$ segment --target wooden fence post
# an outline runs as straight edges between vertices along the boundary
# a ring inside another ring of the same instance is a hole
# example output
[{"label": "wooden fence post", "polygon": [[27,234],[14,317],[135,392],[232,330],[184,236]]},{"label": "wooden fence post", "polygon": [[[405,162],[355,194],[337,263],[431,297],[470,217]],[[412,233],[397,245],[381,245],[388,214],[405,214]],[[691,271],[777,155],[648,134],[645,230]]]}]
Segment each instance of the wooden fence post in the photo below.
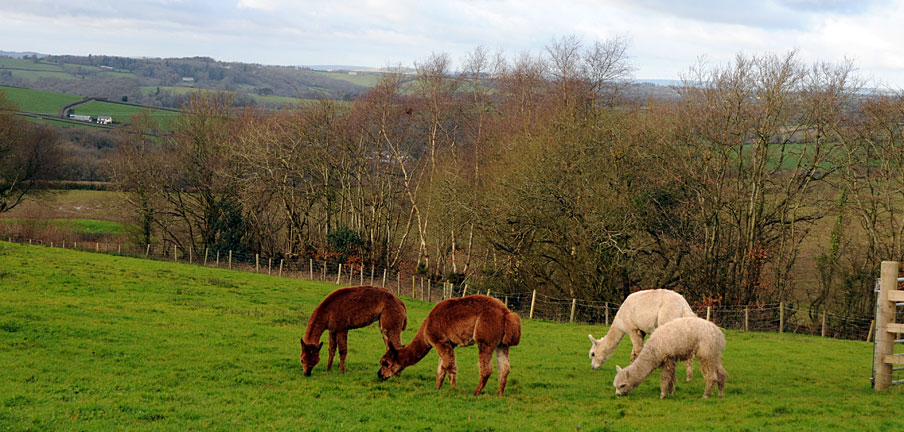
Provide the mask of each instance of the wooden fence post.
[{"label": "wooden fence post", "polygon": [[875,320],[871,320],[866,339],[866,342],[870,342],[872,337],[874,328]]},{"label": "wooden fence post", "polygon": [[321,271],[322,275],[321,280],[324,281],[326,280],[326,273],[327,263],[325,260]]},{"label": "wooden fence post", "polygon": [[360,269],[360,280],[359,285],[364,285],[364,269],[363,264],[362,267]]},{"label": "wooden fence post", "polygon": [[465,284],[463,290],[462,296],[460,297],[464,297],[468,294],[467,293],[468,284]]},{"label": "wooden fence post", "polygon": [[219,250],[217,250],[216,255],[216,266],[218,269],[219,265],[219,258],[220,254]]},{"label": "wooden fence post", "polygon": [[711,315],[711,306],[707,306],[706,311],[706,320],[709,321],[710,321]]},{"label": "wooden fence post", "polygon": [[146,257],[150,256],[149,255],[150,247],[152,245],[148,244],[147,243],[146,252]]},{"label": "wooden fence post", "polygon": [[609,309],[608,302],[606,302],[605,305],[605,325],[607,326],[611,325],[609,323]]},{"label": "wooden fence post", "polygon": [[779,333],[783,333],[784,323],[784,303],[780,301],[780,318],[779,329]]},{"label": "wooden fence post", "polygon": [[314,280],[313,266],[313,260],[312,257],[309,261],[310,279],[313,280]]},{"label": "wooden fence post", "polygon": [[529,318],[532,319],[533,319],[534,311],[536,296],[536,290],[533,290],[532,297],[531,305],[530,309]]},{"label": "wooden fence post", "polygon": [[62,248],[65,248],[65,244],[66,244],[65,240],[63,241],[62,242]]},{"label": "wooden fence post", "polygon": [[745,310],[744,329],[745,331],[749,331],[749,306],[745,306]]},{"label": "wooden fence post", "polygon": [[821,337],[825,337],[826,335],[826,311],[822,311],[822,318],[821,333]]},{"label": "wooden fence post", "polygon": [[381,286],[385,288],[386,282],[387,271],[384,267],[383,272],[382,282]]},{"label": "wooden fence post", "polygon": [[284,259],[280,259],[279,268],[279,277],[282,277],[283,267]]},{"label": "wooden fence post", "polygon": [[191,264],[193,260],[193,252],[191,244],[189,247],[189,264]]},{"label": "wooden fence post", "polygon": [[232,263],[232,250],[229,250],[228,259],[228,266],[230,270],[233,268]]},{"label": "wooden fence post", "polygon": [[258,273],[260,272],[259,257],[259,253],[256,253],[255,256],[256,261],[255,266],[255,272]]},{"label": "wooden fence post", "polygon": [[177,257],[178,251],[176,246],[175,243],[173,247],[174,251],[173,255],[174,259],[174,263],[175,262],[177,261]]},{"label": "wooden fence post", "polygon": [[898,261],[883,261],[881,265],[880,282],[880,291],[877,297],[877,302],[875,322],[876,329],[875,338],[873,374],[874,382],[873,386],[876,391],[882,391],[892,385],[893,363],[889,360],[899,360],[894,355],[895,329],[891,328],[901,326],[897,324],[892,325],[895,319],[895,304],[896,300],[889,297],[898,294],[897,281],[899,265]]},{"label": "wooden fence post", "polygon": [[121,244],[117,244],[118,248],[117,247],[118,253],[119,254],[121,255]]},{"label": "wooden fence post", "polygon": [[99,242],[96,242],[96,252],[99,252]]},{"label": "wooden fence post", "polygon": [[412,284],[411,297],[415,298],[416,280],[416,276],[414,275],[412,275]]},{"label": "wooden fence post", "polygon": [[340,263],[338,267],[337,279],[336,283],[337,285],[340,284],[341,280],[342,267],[342,263]]},{"label": "wooden fence post", "polygon": [[507,309],[508,307],[508,296],[505,296],[504,299],[504,304]]},{"label": "wooden fence post", "polygon": [[570,322],[572,323],[574,322],[574,318],[576,305],[576,300],[577,299],[573,298],[571,309],[570,318]]},{"label": "wooden fence post", "polygon": [[370,273],[370,286],[374,286],[374,272],[375,270],[373,266],[371,266]]},{"label": "wooden fence post", "polygon": [[206,266],[207,266],[208,260],[209,251],[209,247],[205,247],[205,251],[203,265]]},{"label": "wooden fence post", "polygon": [[268,258],[268,275],[272,275],[272,257],[270,258]]},{"label": "wooden fence post", "polygon": [[432,299],[431,293],[432,289],[432,279],[428,279],[427,290],[427,296],[426,300],[431,303]]}]

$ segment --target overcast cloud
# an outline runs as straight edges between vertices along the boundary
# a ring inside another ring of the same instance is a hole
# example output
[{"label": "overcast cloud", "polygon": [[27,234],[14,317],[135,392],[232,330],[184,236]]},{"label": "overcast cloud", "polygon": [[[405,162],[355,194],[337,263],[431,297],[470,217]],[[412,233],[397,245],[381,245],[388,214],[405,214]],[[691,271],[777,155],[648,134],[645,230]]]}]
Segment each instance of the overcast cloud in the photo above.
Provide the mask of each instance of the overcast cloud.
[{"label": "overcast cloud", "polygon": [[435,52],[447,52],[457,59],[478,45],[512,54],[527,50],[538,52],[553,38],[573,33],[588,42],[624,35],[631,40],[630,55],[638,78],[676,79],[702,56],[715,63],[729,62],[736,54],[783,53],[796,48],[804,61],[854,61],[862,76],[894,88],[904,88],[904,0],[843,1],[839,0],[791,0],[745,1],[713,0],[683,1],[670,0],[478,1],[457,0],[438,2],[399,0],[323,1],[267,0],[12,1],[0,0],[0,50],[82,55],[93,54],[158,57],[208,56],[220,60],[284,65],[335,64],[368,66],[411,65]]}]

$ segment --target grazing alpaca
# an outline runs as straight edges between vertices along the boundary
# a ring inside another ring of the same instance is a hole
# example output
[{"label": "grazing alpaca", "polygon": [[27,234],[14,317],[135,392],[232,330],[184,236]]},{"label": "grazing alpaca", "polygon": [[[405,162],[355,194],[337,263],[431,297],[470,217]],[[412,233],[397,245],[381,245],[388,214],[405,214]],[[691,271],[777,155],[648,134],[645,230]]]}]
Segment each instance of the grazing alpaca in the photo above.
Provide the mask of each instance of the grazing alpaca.
[{"label": "grazing alpaca", "polygon": [[[617,312],[608,333],[601,339],[594,339],[592,335],[588,335],[593,345],[589,353],[592,369],[598,369],[609,359],[625,335],[628,334],[632,342],[631,363],[635,360],[643,347],[645,334],[650,334],[658,327],[677,318],[696,316],[683,296],[674,291],[662,289],[639,291],[628,296]],[[693,367],[693,358],[689,358],[686,363],[686,380],[691,381]]]},{"label": "grazing alpaca", "polygon": [[312,368],[320,361],[321,336],[324,331],[329,330],[329,357],[327,367],[329,372],[337,347],[340,355],[340,371],[344,373],[347,350],[347,338],[348,330],[364,327],[378,320],[384,342],[387,346],[391,343],[400,344],[400,335],[407,325],[407,312],[404,303],[388,290],[384,288],[369,286],[355,286],[336,290],[327,296],[314,310],[309,320],[305,334],[301,341],[300,363],[303,367],[305,376],[310,376]]},{"label": "grazing alpaca", "polygon": [[433,346],[440,357],[437,372],[436,388],[440,389],[447,374],[451,385],[455,385],[457,370],[454,353],[455,346],[467,346],[476,342],[478,346],[480,379],[474,394],[478,395],[486,384],[492,372],[491,356],[495,355],[498,367],[499,383],[498,395],[502,397],[510,368],[508,358],[509,348],[520,343],[521,325],[519,315],[510,311],[500,300],[480,295],[473,295],[466,297],[446,300],[439,303],[432,309],[409,345],[397,349],[394,342],[390,343],[387,351],[380,362],[381,368],[378,372],[378,378],[385,379],[422,360]]},{"label": "grazing alpaca", "polygon": [[662,365],[660,398],[664,398],[674,392],[675,378],[675,360],[686,360],[695,355],[700,362],[705,382],[704,398],[708,398],[714,384],[718,385],[719,397],[723,397],[723,390],[727,374],[722,365],[721,356],[726,344],[723,332],[714,324],[698,317],[690,317],[673,320],[661,326],[654,331],[635,361],[625,368],[616,367],[617,373],[613,382],[617,395],[625,395],[642,382],[658,367]]}]

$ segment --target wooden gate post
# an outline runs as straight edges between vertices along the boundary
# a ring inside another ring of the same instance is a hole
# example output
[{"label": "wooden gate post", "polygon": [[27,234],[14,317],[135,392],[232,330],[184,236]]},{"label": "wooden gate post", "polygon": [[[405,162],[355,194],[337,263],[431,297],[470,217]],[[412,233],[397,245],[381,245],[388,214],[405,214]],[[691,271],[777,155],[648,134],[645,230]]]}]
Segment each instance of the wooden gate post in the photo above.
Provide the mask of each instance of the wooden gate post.
[{"label": "wooden gate post", "polygon": [[894,356],[894,333],[901,325],[891,323],[895,318],[895,301],[898,297],[897,283],[898,269],[899,265],[897,261],[883,261],[881,265],[880,288],[877,298],[876,319],[875,350],[873,370],[874,376],[874,390],[880,391],[887,389],[892,383],[893,367],[891,361],[904,359]]},{"label": "wooden gate post", "polygon": [[570,318],[570,322],[572,323],[574,322],[574,318],[576,305],[576,300],[577,299],[573,298],[571,309]]}]

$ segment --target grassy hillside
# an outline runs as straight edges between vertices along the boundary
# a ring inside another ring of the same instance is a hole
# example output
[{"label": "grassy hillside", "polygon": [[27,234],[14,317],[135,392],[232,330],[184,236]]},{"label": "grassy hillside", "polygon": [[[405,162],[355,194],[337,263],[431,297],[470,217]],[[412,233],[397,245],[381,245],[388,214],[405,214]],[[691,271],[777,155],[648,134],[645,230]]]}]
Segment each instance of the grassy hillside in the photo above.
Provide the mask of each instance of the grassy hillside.
[{"label": "grassy hillside", "polygon": [[[73,108],[74,113],[96,117],[100,115],[108,115],[112,117],[114,122],[120,124],[128,122],[133,115],[137,114],[142,110],[146,108],[136,106],[119,104],[101,101],[93,101],[78,105]],[[178,112],[159,110],[151,110],[151,116],[156,119],[164,130],[170,129],[176,117],[182,114]]]},{"label": "grassy hillside", "polygon": [[56,115],[61,107],[71,103],[76,102],[82,99],[80,96],[68,94],[3,86],[0,86],[0,90],[5,93],[9,101],[16,103],[21,111],[25,111],[46,114]]},{"label": "grassy hillside", "polygon": [[[0,242],[0,371],[0,429],[107,430],[116,428],[170,430],[200,429],[389,430],[815,430],[900,430],[904,425],[900,412],[901,388],[877,395],[869,385],[872,344],[801,336],[728,331],[724,364],[729,374],[725,398],[701,399],[703,384],[698,371],[691,384],[679,383],[674,397],[659,401],[657,373],[627,397],[615,397],[611,384],[615,364],[625,364],[630,345],[626,340],[603,370],[589,370],[587,333],[603,334],[604,327],[524,320],[522,344],[511,350],[512,371],[506,396],[501,399],[489,392],[475,398],[470,395],[477,381],[476,347],[458,348],[459,386],[433,390],[437,355],[433,352],[398,378],[382,382],[376,379],[377,362],[384,349],[377,329],[373,326],[349,333],[348,373],[342,375],[319,364],[312,377],[303,377],[298,360],[298,341],[311,310],[335,285],[215,269]],[[403,297],[409,309],[409,327],[402,340],[409,341],[431,305]],[[495,387],[495,373],[487,389]]]}]

